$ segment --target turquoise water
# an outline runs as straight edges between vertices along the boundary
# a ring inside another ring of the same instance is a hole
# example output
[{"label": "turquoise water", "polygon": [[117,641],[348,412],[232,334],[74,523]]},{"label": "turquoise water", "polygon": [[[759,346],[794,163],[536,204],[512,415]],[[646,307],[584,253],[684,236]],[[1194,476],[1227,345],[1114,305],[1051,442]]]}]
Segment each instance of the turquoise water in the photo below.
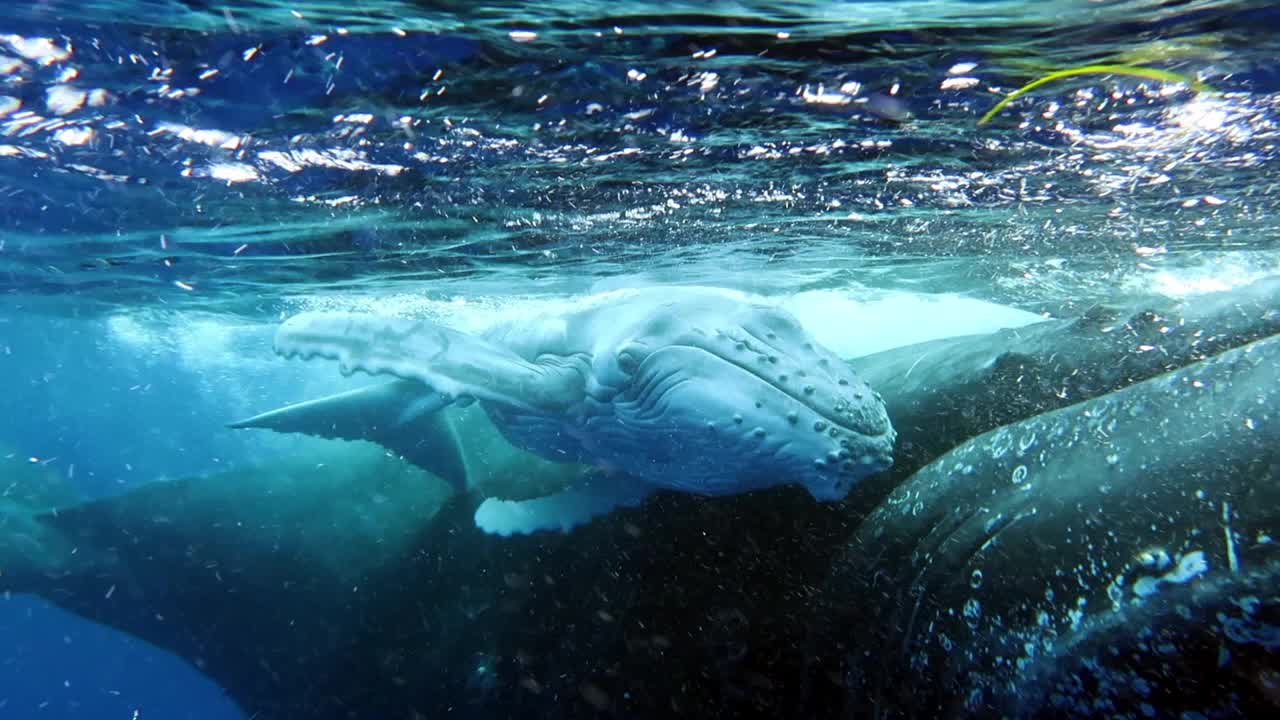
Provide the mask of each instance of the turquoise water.
[{"label": "turquoise water", "polygon": [[[855,322],[832,309],[914,293],[959,295],[1028,313],[1068,317],[1099,303],[1193,298],[1279,274],[1280,13],[1263,2],[938,2],[422,3],[373,0],[154,2],[44,0],[0,8],[0,392],[0,456],[13,476],[36,467],[88,497],[113,496],[154,480],[212,473],[319,451],[288,439],[229,432],[225,421],[321,393],[333,383],[324,369],[285,363],[270,354],[270,334],[280,318],[302,309],[339,308],[426,315],[466,328],[594,291],[658,282],[713,284],[761,293],[786,302],[833,343]],[[0,717],[238,717],[232,703],[194,669],[144,644],[15,596],[0,616]],[[1097,63],[1139,63],[1200,79],[1218,92],[1112,74],[1082,76],[1047,85],[980,127],[976,121],[1006,94],[1052,70]],[[884,347],[925,337],[862,317]],[[952,333],[972,316],[963,311],[939,320]]]}]

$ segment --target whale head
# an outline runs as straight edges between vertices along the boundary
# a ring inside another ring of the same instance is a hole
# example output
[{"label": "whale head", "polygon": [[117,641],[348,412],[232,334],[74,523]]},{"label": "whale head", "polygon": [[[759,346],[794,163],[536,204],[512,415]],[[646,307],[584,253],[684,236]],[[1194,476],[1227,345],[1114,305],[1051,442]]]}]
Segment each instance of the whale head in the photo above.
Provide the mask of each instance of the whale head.
[{"label": "whale head", "polygon": [[678,287],[642,303],[631,322],[618,323],[607,336],[611,345],[596,350],[593,376],[601,395],[608,397],[612,412],[610,420],[629,440],[610,444],[627,450],[626,467],[660,485],[693,492],[724,494],[799,482],[818,500],[842,500],[861,478],[882,471],[891,465],[894,435],[883,400],[847,364],[816,342],[790,313],[746,296]]}]

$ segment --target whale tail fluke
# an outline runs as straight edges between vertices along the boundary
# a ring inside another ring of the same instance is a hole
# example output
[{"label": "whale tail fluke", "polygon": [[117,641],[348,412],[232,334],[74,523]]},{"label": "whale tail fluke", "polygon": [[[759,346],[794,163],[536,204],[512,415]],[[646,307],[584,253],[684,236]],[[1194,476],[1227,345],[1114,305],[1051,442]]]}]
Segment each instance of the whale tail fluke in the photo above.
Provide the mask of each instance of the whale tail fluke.
[{"label": "whale tail fluke", "polygon": [[57,573],[60,566],[68,560],[71,549],[61,542],[57,533],[50,530],[40,519],[42,514],[79,503],[84,499],[75,489],[67,474],[58,471],[47,461],[14,452],[0,452],[0,592],[18,592],[35,591],[40,587],[41,579]]}]

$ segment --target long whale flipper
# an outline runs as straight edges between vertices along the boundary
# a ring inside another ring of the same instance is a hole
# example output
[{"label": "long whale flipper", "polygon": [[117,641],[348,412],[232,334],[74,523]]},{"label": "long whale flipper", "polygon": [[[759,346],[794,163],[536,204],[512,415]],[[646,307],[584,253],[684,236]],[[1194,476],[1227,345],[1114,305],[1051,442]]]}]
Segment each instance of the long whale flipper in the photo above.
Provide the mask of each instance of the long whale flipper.
[{"label": "long whale flipper", "polygon": [[469,397],[536,411],[556,410],[581,393],[582,375],[569,364],[536,364],[484,339],[428,321],[339,312],[308,312],[291,318],[281,325],[275,336],[275,351],[283,356],[322,357],[338,361],[344,375],[359,371],[371,374],[386,374],[422,383],[449,401]]},{"label": "long whale flipper", "polygon": [[532,533],[545,530],[556,530],[567,532],[600,516],[622,507],[635,507],[657,489],[633,477],[602,476],[599,472],[577,480],[571,487],[548,495],[522,500],[509,500],[492,497],[486,499],[477,510],[474,517],[476,526],[489,533],[504,536]]},{"label": "long whale flipper", "polygon": [[398,380],[282,407],[228,425],[232,428],[262,428],[284,433],[302,433],[330,439],[366,440],[380,444],[414,464],[435,474],[460,493],[467,490],[467,470],[454,428],[448,417],[438,411],[449,403],[442,396],[416,381]]}]

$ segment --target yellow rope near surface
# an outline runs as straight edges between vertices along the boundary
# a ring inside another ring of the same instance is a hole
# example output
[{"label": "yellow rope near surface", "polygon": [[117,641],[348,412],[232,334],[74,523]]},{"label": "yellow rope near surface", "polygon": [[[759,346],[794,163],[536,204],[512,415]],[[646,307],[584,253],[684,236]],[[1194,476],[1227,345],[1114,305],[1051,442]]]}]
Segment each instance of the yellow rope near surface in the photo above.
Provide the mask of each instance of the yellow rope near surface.
[{"label": "yellow rope near surface", "polygon": [[978,120],[978,125],[984,125],[1015,99],[1045,84],[1064,78],[1082,75],[1101,74],[1124,75],[1166,82],[1185,84],[1198,92],[1217,92],[1213,87],[1194,78],[1175,72],[1139,66],[1099,64],[1067,69],[1050,73],[1017,89],[1004,98]]}]

